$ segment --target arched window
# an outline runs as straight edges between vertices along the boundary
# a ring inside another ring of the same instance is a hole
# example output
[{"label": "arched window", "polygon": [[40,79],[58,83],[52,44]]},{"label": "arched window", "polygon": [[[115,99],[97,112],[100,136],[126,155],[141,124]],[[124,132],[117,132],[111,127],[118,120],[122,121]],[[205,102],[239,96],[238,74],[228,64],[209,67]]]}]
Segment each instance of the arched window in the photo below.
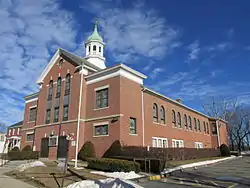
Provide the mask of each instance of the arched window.
[{"label": "arched window", "polygon": [[57,85],[56,94],[56,98],[60,97],[61,91],[61,77],[59,77],[57,81]]},{"label": "arched window", "polygon": [[99,52],[101,52],[101,47],[99,47]]},{"label": "arched window", "polygon": [[96,51],[96,45],[93,46],[93,51]]},{"label": "arched window", "polygon": [[48,100],[51,100],[52,99],[53,91],[53,80],[51,80],[49,84],[49,89],[48,96]]},{"label": "arched window", "polygon": [[161,106],[160,111],[160,113],[161,123],[165,124],[165,110],[163,106]]},{"label": "arched window", "polygon": [[203,122],[204,130],[205,135],[207,133],[206,129],[206,125],[204,120]]},{"label": "arched window", "polygon": [[175,112],[176,111],[172,110],[172,123],[176,124],[176,117]]},{"label": "arched window", "polygon": [[181,116],[179,111],[177,114],[177,122],[179,127],[181,127]]},{"label": "arched window", "polygon": [[185,113],[184,116],[184,125],[187,130],[188,124],[187,119],[187,115]]},{"label": "arched window", "polygon": [[90,45],[88,50],[90,54],[91,48],[91,46]]},{"label": "arched window", "polygon": [[70,74],[68,74],[66,75],[65,88],[65,95],[69,95],[70,91]]},{"label": "arched window", "polygon": [[194,118],[194,130],[197,131],[197,125],[196,118]]},{"label": "arched window", "polygon": [[154,103],[153,106],[153,120],[154,122],[158,122],[158,107],[156,103]]},{"label": "arched window", "polygon": [[197,122],[198,120],[198,130],[201,131],[200,120],[198,118]]},{"label": "arched window", "polygon": [[192,121],[190,115],[189,118],[189,129],[192,130]]}]

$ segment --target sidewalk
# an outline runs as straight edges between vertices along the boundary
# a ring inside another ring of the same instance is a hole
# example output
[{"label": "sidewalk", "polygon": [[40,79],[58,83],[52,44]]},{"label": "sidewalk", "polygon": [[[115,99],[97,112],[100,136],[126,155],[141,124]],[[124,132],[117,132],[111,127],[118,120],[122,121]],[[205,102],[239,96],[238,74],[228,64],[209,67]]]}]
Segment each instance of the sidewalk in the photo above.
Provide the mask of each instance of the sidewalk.
[{"label": "sidewalk", "polygon": [[35,188],[35,187],[20,180],[4,175],[4,173],[8,172],[14,169],[18,166],[24,162],[22,161],[12,161],[1,167],[0,168],[0,188],[4,188],[8,187],[11,188],[17,188],[15,187],[22,188]]}]

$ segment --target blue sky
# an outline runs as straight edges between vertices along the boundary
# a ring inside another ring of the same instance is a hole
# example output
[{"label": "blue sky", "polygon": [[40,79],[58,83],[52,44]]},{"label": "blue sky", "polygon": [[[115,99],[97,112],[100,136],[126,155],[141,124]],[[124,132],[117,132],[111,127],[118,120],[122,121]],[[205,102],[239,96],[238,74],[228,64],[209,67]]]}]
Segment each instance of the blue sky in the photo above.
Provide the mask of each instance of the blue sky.
[{"label": "blue sky", "polygon": [[115,1],[107,0],[76,0],[72,1],[64,0],[42,0],[38,1],[30,0],[0,0],[0,62],[0,105],[0,121],[9,124],[23,119],[24,96],[39,89],[34,82],[59,46],[84,57],[84,42],[86,38],[92,31],[95,18],[100,18],[100,32],[106,43],[105,54],[107,61],[106,65],[111,66],[118,63],[125,63],[133,68],[146,74],[149,78],[145,81],[145,85],[174,99],[180,97],[185,105],[201,110],[203,104],[208,103],[213,98],[236,98],[242,103],[250,104],[250,77],[248,76],[250,55],[250,16],[249,12],[250,2],[241,0],[240,2],[223,0],[219,1],[201,1],[195,0],[189,1],[175,0],[139,1],[119,0]]}]

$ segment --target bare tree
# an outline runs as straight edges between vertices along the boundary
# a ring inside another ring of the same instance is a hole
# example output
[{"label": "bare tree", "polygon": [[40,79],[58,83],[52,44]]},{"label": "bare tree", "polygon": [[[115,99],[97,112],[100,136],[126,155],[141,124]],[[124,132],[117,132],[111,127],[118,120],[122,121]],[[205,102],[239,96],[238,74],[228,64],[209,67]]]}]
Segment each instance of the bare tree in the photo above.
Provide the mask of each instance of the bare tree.
[{"label": "bare tree", "polygon": [[[238,99],[228,99],[221,97],[217,97],[219,98],[212,97],[210,101],[206,104],[203,105],[204,112],[210,116],[216,118],[224,119],[224,120],[228,121],[232,115],[234,110],[235,109],[236,109],[239,104],[237,100]],[[232,133],[232,127],[229,123],[227,128],[228,130],[228,137],[231,148],[233,151],[235,148],[235,144],[234,137]]]},{"label": "bare tree", "polygon": [[244,107],[245,106],[238,106],[233,112],[231,117],[229,117],[228,121],[231,127],[231,133],[237,145],[237,148],[240,155],[242,148],[242,147],[244,144],[244,140],[249,136],[250,132],[250,111],[249,109]]}]

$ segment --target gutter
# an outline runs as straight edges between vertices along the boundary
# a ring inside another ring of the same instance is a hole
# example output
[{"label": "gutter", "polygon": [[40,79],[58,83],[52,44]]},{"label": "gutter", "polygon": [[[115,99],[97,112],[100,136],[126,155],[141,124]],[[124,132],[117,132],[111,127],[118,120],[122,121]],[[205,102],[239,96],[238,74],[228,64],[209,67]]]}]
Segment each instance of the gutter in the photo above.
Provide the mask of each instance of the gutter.
[{"label": "gutter", "polygon": [[82,101],[81,103],[82,99],[82,90],[83,74],[83,68],[84,64],[82,61],[81,69],[80,74],[81,72],[80,87],[79,99],[78,110],[77,126],[76,144],[75,153],[75,168],[77,168],[78,153],[79,143],[79,135],[80,121],[81,111]]},{"label": "gutter", "polygon": [[143,93],[145,89],[143,88],[142,87],[141,94],[141,103],[142,107],[141,105],[142,113],[142,144],[144,148],[145,142],[145,132],[144,128],[145,124],[144,119],[144,97]]},{"label": "gutter", "polygon": [[218,146],[219,148],[221,144],[220,141],[220,136],[218,124],[218,120],[216,120],[216,124],[217,134]]}]

